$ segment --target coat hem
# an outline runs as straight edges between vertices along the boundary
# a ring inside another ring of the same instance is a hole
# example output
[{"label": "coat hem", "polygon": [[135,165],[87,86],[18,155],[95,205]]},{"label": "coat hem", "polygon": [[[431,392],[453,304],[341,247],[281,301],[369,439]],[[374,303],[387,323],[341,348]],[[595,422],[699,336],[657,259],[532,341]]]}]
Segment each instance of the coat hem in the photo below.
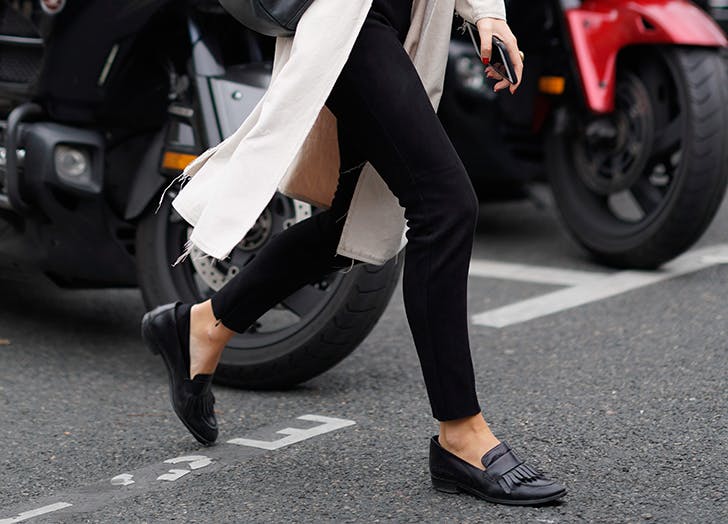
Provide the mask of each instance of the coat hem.
[{"label": "coat hem", "polygon": [[[199,239],[193,239],[191,234],[187,241],[183,250],[176,261],[171,265],[175,266],[184,261],[191,252],[193,246],[198,248],[205,253],[205,255],[213,258],[217,260],[223,260],[229,256],[230,252],[225,253],[221,257],[219,252],[215,253],[216,249],[212,248]],[[172,206],[184,221],[192,227],[194,232],[195,223],[187,213],[179,209],[174,205],[174,199],[172,202]]]},{"label": "coat hem", "polygon": [[380,266],[384,265],[399,253],[386,258],[384,258],[371,256],[371,255],[348,248],[337,248],[337,254],[344,256],[366,263]]}]

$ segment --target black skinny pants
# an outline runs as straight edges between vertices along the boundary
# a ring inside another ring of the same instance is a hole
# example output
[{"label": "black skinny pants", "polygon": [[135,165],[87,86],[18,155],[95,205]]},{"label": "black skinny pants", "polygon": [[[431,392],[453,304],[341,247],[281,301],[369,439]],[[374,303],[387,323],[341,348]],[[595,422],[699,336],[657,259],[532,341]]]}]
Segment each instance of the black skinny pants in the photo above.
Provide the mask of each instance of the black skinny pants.
[{"label": "black skinny pants", "polygon": [[242,333],[259,317],[294,291],[334,270],[348,267],[355,261],[335,253],[362,162],[370,161],[404,208],[408,227],[403,279],[403,291],[406,313],[420,361],[433,415],[438,420],[451,420],[479,413],[468,335],[467,294],[468,271],[479,204],[465,169],[437,116],[416,71],[402,45],[410,22],[411,0],[375,0],[351,53],[326,103],[337,119],[341,158],[340,177],[331,208],[296,224],[274,237],[230,282],[212,297],[213,314],[227,327]]}]

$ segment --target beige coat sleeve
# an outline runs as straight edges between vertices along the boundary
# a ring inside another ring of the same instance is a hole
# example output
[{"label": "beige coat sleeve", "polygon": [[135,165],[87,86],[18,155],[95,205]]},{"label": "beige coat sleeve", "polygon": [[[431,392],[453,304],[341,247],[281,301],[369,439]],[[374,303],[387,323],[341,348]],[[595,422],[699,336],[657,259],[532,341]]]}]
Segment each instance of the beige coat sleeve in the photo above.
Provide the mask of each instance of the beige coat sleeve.
[{"label": "beige coat sleeve", "polygon": [[455,11],[463,18],[472,23],[476,23],[479,19],[488,17],[506,20],[506,12],[504,0],[455,0]]}]

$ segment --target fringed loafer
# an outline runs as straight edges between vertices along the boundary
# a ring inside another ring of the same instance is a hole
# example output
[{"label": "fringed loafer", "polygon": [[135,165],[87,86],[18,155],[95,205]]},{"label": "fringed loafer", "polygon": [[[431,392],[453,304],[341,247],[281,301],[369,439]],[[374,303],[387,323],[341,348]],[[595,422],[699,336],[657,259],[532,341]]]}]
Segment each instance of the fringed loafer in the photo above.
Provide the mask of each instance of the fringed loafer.
[{"label": "fringed loafer", "polygon": [[438,490],[449,493],[466,492],[489,502],[512,505],[537,505],[547,503],[563,497],[567,492],[564,486],[548,478],[544,474],[533,467],[525,464],[506,442],[502,442],[486,453],[481,460],[486,471],[472,465],[446,450],[440,444],[437,436],[432,436],[430,444],[430,469],[433,486]]},{"label": "fringed loafer", "polygon": [[161,355],[168,372],[170,399],[175,413],[196,439],[204,445],[212,445],[218,437],[218,429],[214,411],[214,396],[211,390],[212,375],[198,373],[191,381],[189,377],[190,362],[189,353],[190,305],[178,302],[161,306],[145,314],[142,320],[142,337],[147,347],[152,353]]}]

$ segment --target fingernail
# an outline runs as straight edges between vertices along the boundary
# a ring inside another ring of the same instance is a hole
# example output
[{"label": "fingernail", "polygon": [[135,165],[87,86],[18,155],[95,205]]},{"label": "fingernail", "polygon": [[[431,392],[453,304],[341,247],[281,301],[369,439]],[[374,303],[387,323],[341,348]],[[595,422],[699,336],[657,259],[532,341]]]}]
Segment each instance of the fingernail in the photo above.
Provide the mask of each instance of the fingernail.
[{"label": "fingernail", "polygon": [[489,65],[490,59],[487,57],[482,57],[482,63],[485,65]]}]

